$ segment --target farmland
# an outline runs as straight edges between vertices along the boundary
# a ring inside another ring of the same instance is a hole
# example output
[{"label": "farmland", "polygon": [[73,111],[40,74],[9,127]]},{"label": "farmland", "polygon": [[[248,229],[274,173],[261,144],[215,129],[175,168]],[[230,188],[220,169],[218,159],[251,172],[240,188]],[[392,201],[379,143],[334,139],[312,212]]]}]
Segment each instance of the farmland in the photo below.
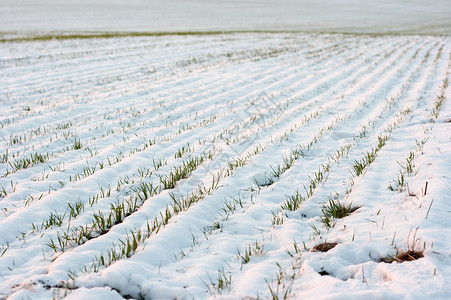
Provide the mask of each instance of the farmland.
[{"label": "farmland", "polygon": [[271,33],[168,35],[2,42],[0,89],[0,298],[99,297],[124,298],[261,298],[340,297],[378,295],[383,298],[449,298],[451,274],[450,235],[451,141],[449,131],[451,116],[450,100],[451,38],[439,36]]}]

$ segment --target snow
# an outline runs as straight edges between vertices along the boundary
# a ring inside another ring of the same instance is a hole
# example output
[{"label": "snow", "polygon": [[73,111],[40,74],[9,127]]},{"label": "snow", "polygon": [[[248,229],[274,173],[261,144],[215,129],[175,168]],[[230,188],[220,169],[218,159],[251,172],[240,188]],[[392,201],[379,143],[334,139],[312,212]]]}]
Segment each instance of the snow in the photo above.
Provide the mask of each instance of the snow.
[{"label": "snow", "polygon": [[[118,1],[106,7],[105,2],[3,1],[0,5],[1,43],[0,58],[0,299],[68,299],[206,299],[307,298],[330,299],[451,299],[450,204],[451,98],[451,42],[449,34],[449,4],[436,0],[433,6],[414,1],[407,7],[400,2],[344,1],[284,1],[279,6],[270,1],[154,1]],[[270,30],[295,32],[235,32],[212,34],[133,36],[85,39],[11,40],[6,39],[54,35],[119,32]],[[330,228],[324,223],[325,207],[333,200],[357,209],[346,217],[332,219]],[[424,256],[412,261],[385,263],[406,250],[421,250]],[[165,189],[162,179],[184,168],[186,174]],[[327,252],[312,251],[314,246],[326,242],[338,244]],[[289,211],[286,201],[299,195],[304,198],[297,208]],[[366,164],[360,175],[356,170],[357,162]],[[432,23],[417,21],[435,15]],[[365,17],[367,27],[354,25]],[[395,35],[365,35],[397,31]],[[112,224],[101,228],[110,215]],[[318,33],[335,31],[360,34]],[[377,10],[388,12],[377,19]],[[186,10],[186,17],[173,21]]]},{"label": "snow", "polygon": [[108,32],[186,32],[225,31],[290,31],[315,32],[381,33],[449,34],[451,31],[451,6],[447,0],[431,0],[426,2],[421,0],[400,1],[384,0],[313,0],[250,0],[246,1],[238,0],[155,0],[151,1],[137,0],[117,0],[113,2],[105,0],[90,1],[86,0],[48,0],[44,1],[22,0],[3,0],[0,4],[0,33],[5,38],[15,38],[40,35],[81,34],[88,34]]}]

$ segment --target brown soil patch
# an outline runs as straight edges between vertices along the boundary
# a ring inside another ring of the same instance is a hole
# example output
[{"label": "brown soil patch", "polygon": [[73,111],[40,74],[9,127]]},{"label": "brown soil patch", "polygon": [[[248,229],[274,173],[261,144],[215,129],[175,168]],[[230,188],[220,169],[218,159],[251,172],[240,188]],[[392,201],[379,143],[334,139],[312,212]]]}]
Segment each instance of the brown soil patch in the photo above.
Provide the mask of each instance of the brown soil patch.
[{"label": "brown soil patch", "polygon": [[315,246],[311,249],[311,251],[316,252],[326,252],[333,248],[338,244],[336,243],[322,243]]}]

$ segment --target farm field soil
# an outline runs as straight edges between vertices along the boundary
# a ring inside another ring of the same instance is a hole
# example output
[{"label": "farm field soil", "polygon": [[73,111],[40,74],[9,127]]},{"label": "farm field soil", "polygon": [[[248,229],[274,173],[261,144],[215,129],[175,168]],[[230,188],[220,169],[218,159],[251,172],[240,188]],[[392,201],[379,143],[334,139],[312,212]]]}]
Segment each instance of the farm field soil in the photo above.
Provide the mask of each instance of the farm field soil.
[{"label": "farm field soil", "polygon": [[284,298],[353,299],[370,298],[449,299],[451,295],[451,204],[451,113],[450,98],[451,38],[436,36],[415,36],[271,33],[223,34],[2,42],[0,50],[0,298],[17,299],[55,298],[89,299],[121,298],[168,299],[231,299]]}]

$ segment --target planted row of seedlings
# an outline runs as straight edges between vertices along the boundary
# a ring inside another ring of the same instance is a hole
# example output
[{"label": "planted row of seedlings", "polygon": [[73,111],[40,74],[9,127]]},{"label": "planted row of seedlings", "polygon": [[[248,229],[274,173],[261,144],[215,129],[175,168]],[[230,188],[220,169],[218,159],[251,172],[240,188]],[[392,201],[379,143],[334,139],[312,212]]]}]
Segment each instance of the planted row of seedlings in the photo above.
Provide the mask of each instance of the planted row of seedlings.
[{"label": "planted row of seedlings", "polygon": [[[77,175],[75,175],[75,179],[79,178],[84,177],[87,175],[91,174],[93,172],[87,172],[85,171],[89,171],[91,170],[87,170],[85,167],[85,169],[81,175],[83,176]],[[99,163],[100,168],[102,168],[102,164],[104,163]],[[80,141],[78,139],[78,145],[80,145]],[[76,139],[75,144],[77,144],[77,140]],[[111,162],[109,162],[110,164],[111,166]],[[78,148],[75,148],[75,145],[74,148],[76,149]],[[70,179],[71,181],[71,178]]]},{"label": "planted row of seedlings", "polygon": [[[294,258],[289,273],[279,265],[279,269],[278,276],[274,279],[267,280],[269,292],[273,299],[285,299],[290,295],[292,286],[297,275],[301,262],[302,251],[308,250],[304,241],[302,247],[294,240],[292,250],[287,249],[287,253]],[[358,209],[358,206],[353,206],[352,203],[347,204],[330,196],[328,201],[322,204],[321,210],[322,214],[319,220],[327,231],[334,227],[338,219],[344,218]],[[305,190],[305,197],[298,191],[292,195],[286,196],[286,201],[280,206],[284,210],[290,211],[299,209],[303,202],[311,199],[319,183],[325,183],[320,175],[316,175],[313,180],[312,177],[308,186]],[[352,186],[355,178],[364,174],[362,171],[369,167],[376,156],[378,151],[380,151],[388,139],[388,135],[382,138],[378,136],[378,142],[375,148],[365,154],[361,160],[356,160],[353,166],[352,176],[350,181]],[[335,247],[338,243],[325,241],[318,244],[312,247],[311,251],[315,251],[326,252]],[[283,225],[283,217],[289,218],[288,214],[280,215],[275,215],[272,224]],[[321,231],[312,222],[313,236],[321,236]],[[321,271],[320,275],[328,275],[328,271]],[[347,189],[346,194],[348,195],[352,189]],[[348,155],[349,151],[347,151],[343,158]],[[358,174],[354,173],[357,168]],[[320,174],[321,170],[316,174]]]},{"label": "planted row of seedlings", "polygon": [[[123,68],[117,68],[120,69],[122,72],[118,71],[120,70],[116,71],[119,73],[123,73],[123,69]],[[153,60],[156,62],[158,62],[158,60]],[[130,74],[133,74],[133,72],[130,72]],[[61,73],[64,74],[64,72]],[[111,54],[113,54],[112,52]],[[103,57],[102,59],[104,59]],[[128,67],[130,67],[129,65]]]},{"label": "planted row of seedlings", "polygon": [[[65,213],[51,212],[48,219],[43,221],[41,225],[32,224],[33,231],[31,233],[44,230],[56,226],[61,226],[65,217],[68,219],[68,232],[70,227],[70,222],[82,211],[84,211],[85,204],[89,204],[91,208],[99,199],[108,198],[111,196],[111,188],[110,186],[106,189],[99,185],[99,193],[88,199],[88,203],[79,199],[74,205],[73,201],[68,203]],[[191,157],[183,161],[180,167],[174,166],[167,176],[160,175],[158,179],[167,185],[175,183],[172,182],[188,176],[190,172],[206,159],[211,159],[214,152],[212,152],[196,157]],[[137,201],[133,201],[133,196],[129,199],[122,199],[122,202],[111,203],[111,207],[115,212],[116,216],[116,220],[119,219],[118,215],[121,210],[123,215],[127,215],[126,211],[128,212],[133,211]],[[127,176],[125,178],[119,179],[116,189],[118,193],[121,189],[121,185],[126,184],[133,184],[134,180],[130,180]],[[152,171],[148,169],[138,169],[136,176],[140,176],[141,178],[152,175]],[[99,211],[98,215],[94,214],[94,218],[97,222],[93,221],[94,225],[100,224],[98,227],[105,228],[101,223],[105,220],[103,217],[98,218],[103,214]],[[154,169],[156,171],[162,166],[168,162],[164,160],[153,161]],[[138,189],[145,191],[146,186],[143,182]],[[114,213],[109,213],[109,221]],[[176,152],[174,156],[178,156],[181,152]],[[75,206],[77,209],[77,213],[73,212]],[[28,205],[30,201],[28,199],[25,204]],[[53,240],[48,243],[53,246]],[[67,237],[67,232],[63,236]],[[41,195],[38,200],[42,198],[42,193]],[[60,245],[65,246],[60,242],[59,243]],[[61,237],[57,239],[61,241]]]},{"label": "planted row of seedlings", "polygon": [[[281,209],[288,211],[296,211],[302,203],[313,196],[314,193],[317,186],[327,180],[327,174],[330,172],[332,160],[337,164],[348,155],[350,148],[357,142],[355,141],[337,149],[336,154],[329,156],[329,162],[321,166],[320,169],[311,176],[308,176],[309,180],[309,184],[307,188],[304,184],[304,189],[306,194],[305,198],[298,189],[295,194],[290,196],[286,196],[285,202],[281,204]],[[330,200],[328,204],[323,204],[322,210],[325,216],[321,219],[326,225],[331,223],[332,218],[340,218],[354,211],[356,209],[350,205],[346,206],[337,201]],[[285,296],[289,295],[291,285],[293,281],[300,262],[298,259],[292,266],[293,273],[290,276],[291,283],[285,286],[284,278],[288,277],[285,270],[279,265],[279,275],[276,280],[277,284],[275,291],[269,282],[268,285],[272,298],[280,294],[279,289],[281,284]],[[283,216],[273,212],[273,226],[283,224]],[[300,248],[294,240],[294,250],[296,254],[300,253]],[[384,143],[380,143],[377,148],[382,147]],[[216,292],[220,293],[223,291],[218,288]],[[290,255],[294,256],[288,249],[287,251]],[[258,255],[262,254],[262,252],[254,253]],[[362,136],[356,136],[356,138],[362,138]],[[253,253],[252,251],[248,251],[248,253]],[[250,259],[246,259],[247,263]]]},{"label": "planted row of seedlings", "polygon": [[[336,218],[341,215],[344,215],[355,210],[349,206],[344,206],[337,202],[332,201],[322,207],[325,213],[324,222],[330,222],[332,216]],[[295,195],[287,198],[286,202],[282,204],[282,208],[287,210],[296,209],[305,198],[297,191]],[[310,184],[308,189],[304,187],[307,195],[311,196],[317,184],[321,182],[325,177],[321,169],[310,177]],[[366,156],[362,159],[363,160],[354,166],[358,166],[362,167],[362,163],[371,163],[377,152],[385,143],[386,137],[382,138],[379,137],[379,142],[376,151],[368,152]],[[337,163],[341,155],[348,152],[352,143],[347,147],[343,147],[337,151],[336,157],[331,156]],[[221,293],[221,282],[213,283],[209,287],[210,292],[212,287],[219,287],[217,292]],[[330,168],[330,159],[329,163],[324,166],[325,170],[323,171],[328,171]],[[224,272],[218,274],[218,280],[222,280]],[[360,134],[358,137],[362,138],[364,135]],[[274,291],[271,290],[271,294],[274,295]],[[286,163],[291,160],[285,159]],[[230,203],[227,207],[231,207]],[[279,278],[279,284],[280,282],[280,276]],[[296,251],[298,254],[299,250]],[[281,169],[279,165],[279,170]]]},{"label": "planted row of seedlings", "polygon": [[[244,255],[241,255],[243,263],[247,263],[249,261],[249,257],[255,252],[251,249],[255,249],[250,247],[245,251]],[[223,273],[220,272],[218,281],[217,285],[220,290],[221,286],[225,286],[220,282],[223,282],[225,277],[224,276],[224,271],[221,272]],[[231,203],[226,203],[226,206],[230,212],[231,211],[234,210],[237,203],[235,203],[229,202]],[[256,251],[262,248],[256,246],[255,248],[256,250],[255,254],[260,251]],[[217,226],[213,226],[213,228],[218,228]],[[230,284],[230,280],[226,281]],[[258,242],[256,242],[255,245],[258,245]],[[213,286],[217,284],[216,283],[211,285]],[[318,141],[318,138],[314,140]],[[319,178],[322,175],[318,175]],[[226,209],[223,210],[226,211]]]},{"label": "planted row of seedlings", "polygon": [[[93,197],[93,201],[94,199],[98,200],[99,196],[98,194],[96,197]],[[50,220],[54,219],[52,217],[55,215],[52,213],[50,217]],[[49,223],[51,224],[54,222],[50,221]],[[175,156],[179,155],[177,153],[176,152]],[[92,206],[91,200],[89,201],[91,205]],[[102,194],[102,193],[103,192],[99,193]],[[51,243],[52,245],[54,244],[52,243]]]},{"label": "planted row of seedlings", "polygon": [[[330,199],[327,203],[323,204],[322,210],[323,216],[319,219],[327,230],[333,227],[337,219],[343,218],[355,211],[358,207],[353,207],[351,203],[347,205],[337,200]],[[290,276],[285,273],[280,272],[281,275],[271,282],[275,287],[268,284],[271,296],[274,299],[286,298],[290,295],[293,282],[297,272],[297,268],[295,264],[292,265],[292,272]],[[372,151],[368,152],[359,160],[355,160],[352,172],[353,176],[349,182],[351,186],[345,193],[349,194],[354,183],[353,179],[364,174],[365,169],[375,160],[377,153],[385,144],[389,137],[387,134],[384,138],[378,137],[379,141],[377,145]],[[419,258],[423,257],[422,251],[416,249],[416,240],[417,228],[413,235],[412,241],[409,245],[410,237],[407,238],[408,241],[407,250],[403,250],[399,249],[394,257],[383,258],[382,261],[387,262],[391,262],[395,261],[399,262],[415,260]],[[400,175],[396,181],[396,190],[402,191],[403,187],[405,187],[404,174],[411,175],[415,173],[415,166],[413,162],[415,156],[415,152],[410,152],[405,163],[398,162],[401,167]],[[385,130],[390,136],[393,130],[401,125],[402,122],[406,120],[407,116],[411,113],[411,109],[404,109],[394,123],[388,126]],[[338,244],[329,242],[323,242],[313,247],[311,251],[316,251],[327,252]],[[296,254],[296,261],[300,261],[301,253],[299,246],[294,241],[294,255],[288,249],[287,252],[294,257]],[[296,199],[303,198],[297,194],[288,198],[286,202],[297,203]],[[420,142],[416,141],[417,145],[420,150],[427,141],[427,137]],[[440,96],[444,94],[443,90],[444,84],[443,84],[441,92],[437,99],[441,98]],[[318,236],[320,233],[316,227],[312,227]],[[320,275],[329,275],[327,271],[321,271]],[[289,280],[288,284],[284,283],[284,278]],[[388,189],[395,190],[391,184]],[[413,195],[408,191],[409,196]],[[304,244],[304,249],[307,249]],[[432,113],[434,116],[434,109]]]},{"label": "planted row of seedlings", "polygon": [[[86,169],[86,167],[83,174],[84,176],[78,176],[76,175],[75,179],[83,177],[87,177],[86,176],[92,174],[94,170],[94,167],[90,168],[92,169]],[[102,168],[102,163],[99,163],[99,167]],[[88,166],[87,168],[89,168]],[[111,163],[110,164],[111,166]]]},{"label": "planted row of seedlings", "polygon": [[[122,222],[122,220],[133,213],[141,207],[145,201],[167,189],[173,189],[177,182],[188,177],[201,164],[208,159],[212,159],[214,155],[214,151],[198,156],[192,156],[186,160],[179,166],[174,166],[167,175],[156,174],[160,184],[155,184],[152,182],[142,182],[136,187],[130,187],[132,194],[115,203],[111,203],[109,211],[106,213],[98,212],[93,214],[91,225],[86,224],[71,229],[70,221],[79,214],[70,213],[67,228],[63,233],[58,232],[56,237],[58,245],[52,239],[46,244],[56,251],[64,251],[69,246],[79,245],[91,239],[108,232],[111,227]],[[39,227],[33,225],[33,228],[42,230],[54,226],[60,227],[65,215],[59,218],[60,222],[52,222],[54,214],[52,213],[47,221],[46,221]],[[111,187],[106,191],[100,187],[100,192],[89,201],[91,208],[99,199],[111,197]],[[124,178],[118,182],[118,187],[125,183],[130,182],[128,178]],[[143,178],[145,173],[151,175],[149,170],[142,171],[137,174]],[[71,209],[72,205],[68,204],[68,209]]]},{"label": "planted row of seedlings", "polygon": [[[74,149],[78,149],[82,147],[81,146],[80,140],[75,140],[74,146],[73,147]],[[92,172],[88,172],[88,174],[87,173],[85,169],[83,173],[84,176],[85,178],[89,173],[93,173]],[[83,176],[77,175],[75,175],[74,179],[78,179],[82,177],[84,177]],[[105,163],[99,163],[100,168],[102,168],[102,165]],[[205,122],[203,122],[203,125],[205,125]],[[109,164],[111,165],[111,163],[109,160]],[[169,138],[165,138],[168,140],[169,140]],[[118,160],[119,159],[115,160],[118,161]],[[92,157],[92,152],[91,155]],[[192,128],[191,126],[190,128]],[[78,144],[78,148],[77,146]],[[180,131],[179,132],[180,134]]]},{"label": "planted row of seedlings", "polygon": [[[343,146],[339,149],[337,149],[336,153],[330,156],[328,162],[320,167],[318,171],[309,176],[309,186],[304,188],[307,197],[309,199],[317,185],[327,178],[327,174],[330,170],[331,162],[339,163],[342,158],[346,157],[352,147],[357,144],[359,139],[367,136],[367,127],[362,123],[361,129],[351,142]],[[382,137],[378,137],[379,142],[377,147],[366,153],[366,155],[362,160],[356,161],[353,167],[353,171],[358,177],[363,171],[364,167],[373,161],[379,148],[381,147],[386,139],[386,135]],[[281,208],[284,210],[292,211],[297,209],[301,202],[306,199],[301,196],[300,192],[297,190],[295,195],[288,196]],[[376,124],[380,122],[385,112],[386,111],[392,108],[394,99],[393,98],[385,103],[385,106],[380,113],[374,118],[366,123],[370,124],[372,128],[375,128]],[[275,224],[280,225],[283,221],[283,215],[282,211],[274,213],[273,225]],[[279,172],[285,168],[278,166],[277,168],[278,172],[273,171],[276,176]],[[294,160],[285,158],[287,162]],[[365,103],[362,109],[368,107]],[[356,113],[353,115],[360,115],[361,113]],[[306,147],[309,148],[310,144]]]},{"label": "planted row of seedlings", "polygon": [[[225,277],[224,267],[218,273],[218,281],[216,282],[210,279],[210,282],[207,286],[209,291],[212,295],[221,294],[226,289],[230,289],[231,285],[231,271],[228,272],[228,277]],[[238,257],[240,260],[242,269],[243,264],[247,264],[252,256],[259,256],[264,254],[264,243],[260,243],[257,241],[248,245],[245,248],[244,254],[241,254],[238,250]],[[323,171],[328,172],[330,167],[330,165],[323,166],[324,170],[320,170],[315,174],[314,179],[310,178],[310,184],[308,188],[304,187],[309,198],[313,195],[317,184],[321,183],[324,178]],[[280,206],[284,208],[289,209],[296,209],[305,199],[298,190],[295,196],[287,197],[286,202]],[[229,202],[225,204],[224,212],[226,212],[227,218],[223,218],[223,222],[227,220],[230,213],[233,213],[236,209],[238,203],[242,209],[243,205],[240,198],[239,201],[235,201],[235,203]],[[260,192],[260,189],[256,189],[252,191],[256,198]],[[277,222],[278,218],[274,216],[273,222]],[[219,225],[213,227],[213,229],[220,229]],[[282,277],[279,277],[280,282],[282,285]],[[225,278],[230,278],[226,281],[224,281]],[[207,233],[212,234],[212,230]],[[271,290],[271,294],[275,292]],[[292,277],[294,280],[294,273]],[[271,285],[268,286],[271,289]],[[220,224],[216,222],[215,224]],[[252,201],[252,203],[256,200]]]},{"label": "planted row of seedlings", "polygon": [[[243,160],[239,161],[235,161],[237,162],[236,164],[232,163],[229,164],[230,169],[229,170],[227,173],[229,174],[227,175],[230,175],[230,171],[236,168],[237,166],[242,165]],[[169,216],[169,213],[165,213],[166,216]],[[176,209],[175,211],[180,211]],[[318,141],[318,139],[315,140]],[[330,127],[329,129],[331,129]]]},{"label": "planted row of seedlings", "polygon": [[[176,153],[175,156],[176,157],[178,157],[180,154],[180,152],[183,152],[185,148],[183,146],[182,149],[178,150],[180,151]],[[169,187],[168,185],[170,184],[166,182],[163,182],[165,186]],[[55,244],[51,242],[50,242],[51,245]],[[91,207],[92,205],[91,201],[90,199]],[[51,217],[54,215],[52,213]],[[98,194],[97,197],[96,199],[98,199]],[[94,196],[93,200],[95,198]],[[53,218],[49,218],[51,219]]]},{"label": "planted row of seedlings", "polygon": [[[181,149],[180,148],[176,154],[175,153],[175,158],[181,157],[179,156],[186,151],[187,151],[188,148],[185,148],[184,145]],[[304,122],[307,121],[308,117],[305,121],[304,119]],[[227,132],[227,129],[226,130]]]},{"label": "planted row of seedlings", "polygon": [[[99,163],[100,168],[102,168],[102,164],[104,163]],[[76,174],[75,179],[77,179],[77,175]],[[108,163],[111,165],[111,162]],[[86,174],[82,174],[85,175],[86,177]],[[205,124],[206,123],[202,124],[205,125]],[[85,171],[84,173],[86,173]],[[78,177],[80,177],[79,175]]]},{"label": "planted row of seedlings", "polygon": [[[427,142],[429,138],[425,136],[422,140],[415,140],[417,149],[415,151],[410,151],[408,156],[405,159],[405,161],[396,161],[400,167],[399,174],[392,184],[389,184],[388,188],[392,191],[397,191],[401,193],[407,190],[408,196],[416,196],[415,193],[412,193],[409,188],[406,177],[414,176],[418,173],[418,169],[415,169],[415,165],[414,161],[417,155],[421,155],[423,147]],[[445,101],[445,93],[448,87],[448,78],[446,77],[443,81],[440,88],[440,92],[435,101],[432,108],[431,112],[431,116],[437,119],[444,101]],[[451,64],[449,64],[447,69],[451,69]],[[424,194],[426,191],[426,187],[425,189]]]},{"label": "planted row of seedlings", "polygon": [[[130,235],[129,236],[129,243],[126,244],[130,246],[125,247],[125,253],[131,253],[135,250],[127,250],[127,248],[134,249],[132,248],[135,248],[135,243],[137,248],[139,244],[137,241],[141,240],[143,234],[139,235],[138,232],[132,231],[135,233]],[[243,256],[245,262],[247,259],[245,259],[251,257],[254,252],[257,253],[253,250],[257,250],[257,248],[262,248],[259,243],[256,242],[255,244],[250,244],[250,246],[246,246],[245,249],[248,249],[241,255]],[[176,210],[178,215],[185,207],[190,207],[194,202],[190,203],[189,199],[185,203],[185,201],[180,202],[180,205],[176,205],[176,207],[172,209],[169,213],[174,214]],[[236,160],[229,162],[229,168],[235,168],[245,164],[245,160],[244,162],[241,158]],[[244,141],[249,138],[249,134],[247,132],[247,136],[245,135],[244,135],[240,138],[238,138],[234,140],[230,139],[230,140],[232,144],[237,143],[241,142],[239,141]],[[249,121],[252,122],[258,123],[259,121],[258,117],[260,117],[265,120],[265,116],[258,116],[251,120],[251,116]],[[122,204],[118,203],[117,207],[115,209],[120,206],[119,210],[122,211],[120,214],[124,214],[122,212],[126,211],[127,211]],[[166,220],[166,218],[163,218],[166,214],[164,211],[161,215],[161,219],[159,220]],[[72,215],[77,215],[80,213],[77,213],[77,207],[72,210],[76,213],[72,213]],[[257,151],[259,152],[263,151],[264,147],[260,147],[262,148],[257,148],[256,152]],[[124,132],[131,129],[127,126],[124,127]],[[287,166],[291,163],[287,160],[288,161],[282,162]],[[190,128],[190,126],[188,125],[180,125],[184,128]],[[147,172],[143,169],[140,173],[144,174]],[[229,137],[232,136],[233,138],[233,133],[229,133]],[[224,276],[222,277],[223,281],[227,281]],[[318,178],[322,178],[320,174],[317,174]],[[174,203],[178,199],[180,200],[180,198],[175,198],[177,199],[172,201],[174,201]],[[75,218],[77,216],[72,216],[71,219]],[[280,142],[282,142],[282,138],[281,136]],[[110,218],[114,219],[114,215]],[[104,256],[104,260],[108,260]],[[231,277],[229,281],[227,282],[231,282]],[[283,164],[280,167],[283,168]],[[239,203],[235,204],[239,206]],[[152,225],[148,223],[148,225],[152,226]],[[259,247],[256,247],[258,243]],[[220,178],[219,174],[217,177]],[[222,272],[226,275],[227,273]],[[200,192],[196,194],[201,194]],[[169,221],[170,219],[171,218],[167,219]],[[104,194],[106,193],[108,192],[104,192]],[[169,216],[169,214],[167,214],[167,216]],[[264,125],[268,126],[267,124]],[[102,193],[101,191],[99,194]],[[324,111],[327,112],[327,110]],[[274,141],[276,140],[275,138]],[[177,155],[176,153],[175,156]],[[177,158],[179,157],[174,157]],[[194,200],[197,201],[199,200]],[[186,203],[188,204],[183,204]]]},{"label": "planted row of seedlings", "polygon": [[[155,218],[150,224],[148,223],[143,227],[147,230],[138,229],[129,233],[124,239],[129,242],[122,241],[118,248],[117,245],[107,252],[108,260],[102,256],[94,261],[91,268],[96,273],[102,265],[106,267],[116,261],[125,257],[130,257],[136,250],[138,246],[152,235],[158,233],[162,227],[166,226],[171,218],[186,210],[191,206],[214,192],[219,186],[220,181],[227,177],[232,176],[237,169],[246,165],[251,159],[254,156],[265,150],[269,144],[265,142],[265,145],[256,147],[243,157],[239,157],[227,163],[228,167],[220,171],[211,178],[211,186],[208,188],[202,186],[198,189],[178,199],[171,195],[173,203],[171,208],[166,207],[165,211]],[[311,118],[304,121],[307,122],[316,115],[311,115]],[[272,143],[275,139],[271,138],[268,143]],[[129,247],[135,243],[136,247]]]}]

